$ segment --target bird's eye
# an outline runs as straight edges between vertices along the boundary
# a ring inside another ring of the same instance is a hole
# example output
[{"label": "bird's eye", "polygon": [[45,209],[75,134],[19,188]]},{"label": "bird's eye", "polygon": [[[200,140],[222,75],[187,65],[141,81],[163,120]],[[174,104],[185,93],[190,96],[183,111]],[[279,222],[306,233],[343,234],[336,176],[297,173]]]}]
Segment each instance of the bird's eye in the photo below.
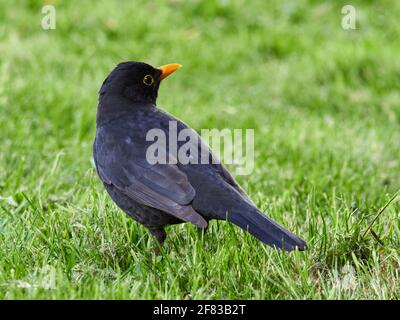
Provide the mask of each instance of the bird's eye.
[{"label": "bird's eye", "polygon": [[154,80],[152,76],[148,74],[149,75],[146,75],[143,79],[143,83],[146,85],[151,86],[154,82]]}]

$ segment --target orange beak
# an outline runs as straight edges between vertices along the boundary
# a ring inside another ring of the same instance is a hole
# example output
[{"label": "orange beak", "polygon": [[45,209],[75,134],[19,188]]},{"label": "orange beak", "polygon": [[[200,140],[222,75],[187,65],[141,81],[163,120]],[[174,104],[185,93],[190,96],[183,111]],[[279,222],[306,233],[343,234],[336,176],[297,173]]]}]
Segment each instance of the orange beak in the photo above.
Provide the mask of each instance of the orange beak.
[{"label": "orange beak", "polygon": [[163,79],[167,77],[174,72],[179,69],[182,65],[174,63],[175,64],[170,64],[164,65],[158,68],[162,73],[160,77],[160,79]]}]

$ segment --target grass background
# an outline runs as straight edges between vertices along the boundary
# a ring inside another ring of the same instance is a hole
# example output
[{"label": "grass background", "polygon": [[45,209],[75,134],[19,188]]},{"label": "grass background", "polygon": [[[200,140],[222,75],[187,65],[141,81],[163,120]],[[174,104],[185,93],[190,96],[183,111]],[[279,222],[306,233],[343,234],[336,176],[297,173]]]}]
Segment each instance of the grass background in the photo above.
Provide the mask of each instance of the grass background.
[{"label": "grass background", "polygon": [[[373,226],[377,239],[371,233],[363,234],[377,212],[400,187],[400,91],[399,31],[400,3],[396,1],[350,1],[357,8],[357,30],[345,31],[341,27],[343,1],[182,1],[15,1],[11,3],[1,0],[0,8],[0,299],[52,298],[127,299],[159,298],[166,299],[298,299],[365,299],[400,298],[399,202],[395,200],[382,214]],[[154,65],[176,62],[185,65],[178,73],[162,84],[158,104],[195,128],[255,128],[255,170],[251,175],[237,179],[260,208],[308,241],[311,249],[302,253],[283,254],[270,249],[239,229],[224,222],[212,222],[208,233],[203,235],[190,225],[170,226],[163,256],[155,257],[151,255],[152,240],[145,229],[130,219],[112,203],[96,176],[91,160],[98,89],[114,65],[123,60],[142,60]],[[57,11],[57,30],[44,31],[40,26],[42,3],[53,3]]]}]

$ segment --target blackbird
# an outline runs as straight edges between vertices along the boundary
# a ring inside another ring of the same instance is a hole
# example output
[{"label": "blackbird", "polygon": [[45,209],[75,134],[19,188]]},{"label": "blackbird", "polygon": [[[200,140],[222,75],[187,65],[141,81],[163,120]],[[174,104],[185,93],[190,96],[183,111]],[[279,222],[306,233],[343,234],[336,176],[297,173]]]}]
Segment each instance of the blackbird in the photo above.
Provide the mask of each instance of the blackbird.
[{"label": "blackbird", "polygon": [[[175,122],[178,134],[183,129],[190,129],[186,124],[158,108],[156,102],[160,82],[179,68],[180,64],[170,64],[157,68],[142,62],[129,61],[118,64],[103,82],[99,92],[96,132],[93,150],[97,173],[113,201],[132,218],[145,226],[161,245],[166,237],[165,226],[180,223],[189,222],[200,228],[206,228],[210,219],[227,220],[249,232],[267,245],[288,251],[295,249],[303,250],[307,247],[304,241],[269,218],[257,208],[231,175],[217,159],[209,148],[205,147],[206,155],[210,161],[195,163],[185,163],[171,156],[170,145],[164,151],[171,161],[164,163],[156,163],[149,161],[147,152],[149,147],[155,141],[147,141],[147,133],[152,129],[163,130],[168,141],[170,123]],[[195,134],[198,138],[197,147],[204,147],[204,142]],[[184,142],[178,140],[177,145],[181,146]],[[158,150],[156,154],[161,155],[162,150]]]}]

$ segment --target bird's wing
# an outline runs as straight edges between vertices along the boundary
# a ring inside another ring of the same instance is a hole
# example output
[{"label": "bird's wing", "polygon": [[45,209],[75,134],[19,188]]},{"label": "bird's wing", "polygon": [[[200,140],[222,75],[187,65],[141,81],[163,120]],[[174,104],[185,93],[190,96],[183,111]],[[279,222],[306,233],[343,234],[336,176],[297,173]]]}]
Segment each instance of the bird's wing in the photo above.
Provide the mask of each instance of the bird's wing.
[{"label": "bird's wing", "polygon": [[209,163],[214,170],[218,173],[220,177],[238,192],[244,199],[246,201],[253,204],[252,200],[249,197],[245,192],[240,186],[235,179],[223,165],[220,160],[213,152],[207,143],[203,140],[201,136],[182,121],[177,119],[165,111],[158,110],[158,115],[166,117],[168,120],[172,120],[177,121],[179,130],[184,129],[190,129],[197,138],[193,140],[185,141],[185,144],[195,144],[195,146],[191,145],[190,150],[198,148],[198,154],[200,155],[203,150],[208,153],[208,157]]},{"label": "bird's wing", "polygon": [[98,129],[94,148],[95,160],[98,173],[101,179],[104,183],[113,185],[133,200],[145,205],[164,211],[184,221],[190,222],[199,227],[203,228],[207,226],[206,220],[194,210],[190,204],[194,198],[195,192],[186,175],[176,165],[170,164],[157,164],[151,165],[144,157],[146,151],[143,145],[134,144],[123,138],[113,139],[105,135],[101,128]]},{"label": "bird's wing", "polygon": [[213,152],[211,149],[203,139],[199,136],[199,140],[200,144],[199,148],[204,150],[208,150],[209,158],[209,164],[210,162],[212,168],[219,174],[219,176],[239,193],[245,201],[249,203],[255,205],[246,193],[237,182],[235,179],[230,173],[224,166],[220,160]]}]

